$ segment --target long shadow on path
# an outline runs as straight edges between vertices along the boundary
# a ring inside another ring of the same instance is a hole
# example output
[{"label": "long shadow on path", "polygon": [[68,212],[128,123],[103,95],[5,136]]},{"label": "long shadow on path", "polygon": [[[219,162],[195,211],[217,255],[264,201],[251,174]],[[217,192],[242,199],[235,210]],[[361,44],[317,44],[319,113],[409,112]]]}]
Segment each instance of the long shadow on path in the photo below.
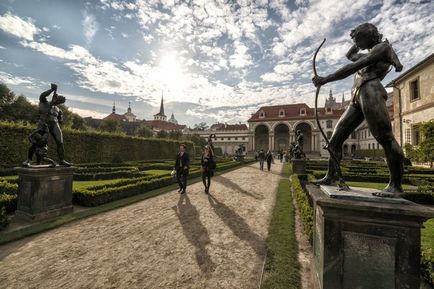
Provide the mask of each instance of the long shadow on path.
[{"label": "long shadow on path", "polygon": [[210,194],[208,194],[208,199],[210,204],[216,213],[219,217],[230,229],[240,240],[246,241],[249,245],[255,252],[259,256],[263,256],[265,252],[265,243],[263,239],[258,235],[251,230],[249,226],[242,217],[226,205],[218,200]]},{"label": "long shadow on path", "polygon": [[212,179],[216,182],[219,183],[228,188],[241,193],[247,195],[256,199],[261,200],[265,198],[261,195],[249,192],[240,187],[240,186],[231,180],[221,175],[217,176],[216,176]]},{"label": "long shadow on path", "polygon": [[184,234],[188,240],[195,248],[196,261],[202,272],[206,274],[209,274],[214,271],[215,265],[212,261],[210,256],[207,251],[206,247],[210,242],[209,234],[206,228],[200,220],[198,211],[191,203],[189,197],[185,194],[181,194],[180,198],[176,207],[173,207],[183,229]]}]

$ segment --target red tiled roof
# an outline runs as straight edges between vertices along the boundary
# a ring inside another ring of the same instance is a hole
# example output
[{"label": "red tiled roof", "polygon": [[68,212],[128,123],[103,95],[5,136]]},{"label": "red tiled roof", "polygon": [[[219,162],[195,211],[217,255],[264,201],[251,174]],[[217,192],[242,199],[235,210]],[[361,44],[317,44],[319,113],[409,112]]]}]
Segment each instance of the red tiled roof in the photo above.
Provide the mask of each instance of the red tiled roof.
[{"label": "red tiled roof", "polygon": [[[268,106],[262,107],[255,113],[251,117],[248,122],[258,121],[279,120],[302,119],[310,119],[315,117],[315,109],[310,107],[304,103],[299,103],[297,104],[284,105]],[[329,117],[337,118],[341,116],[345,110],[343,109],[333,109],[331,113],[326,113],[325,107],[320,107],[322,108],[318,108],[320,118],[331,118]],[[306,111],[306,115],[300,115],[300,111],[303,107]],[[259,115],[262,110],[265,114],[265,117],[261,118],[260,119]],[[284,112],[284,117],[279,117],[279,113],[282,109]]]},{"label": "red tiled roof", "polygon": [[112,120],[121,121],[119,122],[127,121],[127,119],[124,115],[120,115],[115,113],[113,113],[109,115],[104,118],[104,120]]},{"label": "red tiled roof", "polygon": [[185,125],[180,125],[165,121],[159,120],[152,120],[148,121],[143,121],[144,125],[149,126],[147,127],[154,128],[160,130],[170,130],[168,131],[175,130],[182,130],[187,126]]},{"label": "red tiled roof", "polygon": [[215,131],[226,131],[243,130],[248,130],[248,128],[246,124],[231,124],[221,123],[217,123],[212,125],[211,124],[210,130]]}]

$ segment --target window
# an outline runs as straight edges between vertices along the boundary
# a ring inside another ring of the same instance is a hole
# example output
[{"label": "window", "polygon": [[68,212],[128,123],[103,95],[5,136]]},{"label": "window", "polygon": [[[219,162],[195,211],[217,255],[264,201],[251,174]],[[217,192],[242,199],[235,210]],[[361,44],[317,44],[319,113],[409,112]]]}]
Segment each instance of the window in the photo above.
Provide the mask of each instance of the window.
[{"label": "window", "polygon": [[264,111],[260,111],[259,116],[260,118],[264,118],[265,116],[265,112]]},{"label": "window", "polygon": [[282,109],[280,109],[279,112],[279,117],[284,117],[285,115],[285,111]]},{"label": "window", "polygon": [[227,136],[227,140],[230,140],[232,138],[228,137]]},{"label": "window", "polygon": [[225,139],[222,137],[221,140],[222,141]]},{"label": "window", "polygon": [[327,120],[326,125],[327,128],[332,128],[333,127],[333,123],[332,120]]},{"label": "window", "polygon": [[413,145],[419,145],[420,141],[420,132],[416,127],[414,130],[414,138]]},{"label": "window", "polygon": [[356,134],[354,131],[351,135],[351,139],[356,139],[357,137],[356,138]]},{"label": "window", "polygon": [[332,133],[333,132],[329,131],[325,134],[327,134],[327,138],[330,139],[332,135]]},{"label": "window", "polygon": [[326,113],[331,113],[332,111],[333,110],[329,107],[326,108]]},{"label": "window", "polygon": [[245,140],[245,137],[242,137],[242,140]]},{"label": "window", "polygon": [[238,137],[235,137],[235,140],[238,140]]},{"label": "window", "polygon": [[411,101],[416,100],[420,98],[419,82],[419,78],[418,78],[415,80],[410,82],[410,99]]},{"label": "window", "polygon": [[411,129],[409,128],[408,127],[405,131],[405,143],[411,144]]},{"label": "window", "polygon": [[370,151],[371,147],[371,144],[369,142],[368,144],[368,148]]},{"label": "window", "polygon": [[377,149],[380,149],[380,145],[381,144],[377,143]]},{"label": "window", "polygon": [[306,113],[306,109],[305,108],[301,108],[300,111],[300,115],[305,115]]}]

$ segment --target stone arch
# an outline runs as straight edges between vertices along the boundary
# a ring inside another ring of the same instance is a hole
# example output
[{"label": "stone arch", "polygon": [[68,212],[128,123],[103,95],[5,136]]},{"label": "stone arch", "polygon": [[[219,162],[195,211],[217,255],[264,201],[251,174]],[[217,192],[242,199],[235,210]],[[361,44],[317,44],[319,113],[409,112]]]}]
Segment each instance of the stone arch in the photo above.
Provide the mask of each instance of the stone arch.
[{"label": "stone arch", "polygon": [[287,150],[289,146],[289,133],[290,129],[288,125],[285,123],[279,123],[273,127],[274,135],[274,149],[277,150]]},{"label": "stone arch", "polygon": [[255,146],[254,149],[256,151],[262,149],[265,151],[267,151],[269,147],[269,135],[270,129],[269,131],[269,126],[265,124],[259,124],[255,126],[254,131]]},{"label": "stone arch", "polygon": [[298,129],[299,130],[303,133],[304,139],[303,151],[306,153],[312,152],[312,126],[309,122],[303,121],[299,121],[294,127],[295,133]]}]

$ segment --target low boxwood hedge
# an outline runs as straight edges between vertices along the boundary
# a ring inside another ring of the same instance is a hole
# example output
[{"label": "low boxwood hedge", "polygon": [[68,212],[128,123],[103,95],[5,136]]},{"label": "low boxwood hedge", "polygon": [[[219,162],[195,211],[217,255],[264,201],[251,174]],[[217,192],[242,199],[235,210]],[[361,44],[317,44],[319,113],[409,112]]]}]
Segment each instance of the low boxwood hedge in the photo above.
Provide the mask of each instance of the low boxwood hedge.
[{"label": "low boxwood hedge", "polygon": [[309,199],[308,195],[303,188],[300,178],[306,178],[306,175],[299,176],[298,174],[292,174],[290,178],[291,179],[291,183],[293,194],[295,198],[298,208],[300,212],[301,220],[303,227],[305,233],[308,238],[310,243],[312,244],[313,238],[313,207],[310,199]]}]

